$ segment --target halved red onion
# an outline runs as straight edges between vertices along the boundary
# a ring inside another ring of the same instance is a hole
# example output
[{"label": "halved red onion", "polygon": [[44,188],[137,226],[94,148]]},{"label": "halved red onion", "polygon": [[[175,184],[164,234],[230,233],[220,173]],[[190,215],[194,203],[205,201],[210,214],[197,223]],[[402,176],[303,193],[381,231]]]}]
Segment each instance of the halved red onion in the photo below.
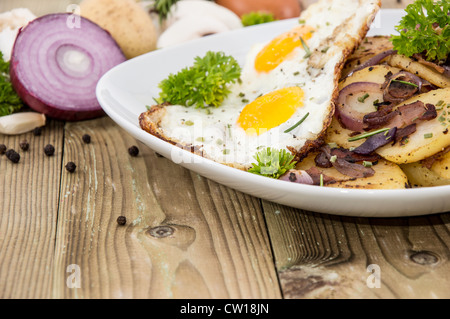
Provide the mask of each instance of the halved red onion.
[{"label": "halved red onion", "polygon": [[336,107],[336,115],[343,127],[353,131],[361,132],[364,128],[363,117],[368,112],[360,112],[356,109],[355,105],[347,101],[349,96],[361,93],[361,94],[366,93],[368,94],[373,93],[381,93],[381,87],[378,83],[370,82],[355,82],[346,86],[339,92],[339,96]]},{"label": "halved red onion", "polygon": [[95,91],[97,83],[101,76],[113,67],[127,60],[115,41],[108,32],[88,19],[77,16],[80,23],[74,26],[73,15],[69,13],[58,13],[43,16],[32,21],[25,27],[21,29],[16,39],[12,52],[10,73],[13,86],[24,102],[33,109],[56,119],[71,120],[80,120],[93,118],[103,115],[104,113],[97,100]]}]

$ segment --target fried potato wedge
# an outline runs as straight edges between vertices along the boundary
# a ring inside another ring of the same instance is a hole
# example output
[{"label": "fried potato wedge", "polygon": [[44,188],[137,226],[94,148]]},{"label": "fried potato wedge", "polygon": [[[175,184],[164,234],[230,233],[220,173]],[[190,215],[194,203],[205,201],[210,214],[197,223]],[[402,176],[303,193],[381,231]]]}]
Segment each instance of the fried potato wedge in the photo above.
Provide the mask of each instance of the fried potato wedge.
[{"label": "fried potato wedge", "polygon": [[387,63],[392,66],[400,68],[411,73],[415,74],[420,77],[441,88],[450,87],[450,78],[449,78],[442,74],[425,65],[415,61],[410,58],[403,55],[396,54],[387,58]]},{"label": "fried potato wedge", "polygon": [[[323,168],[317,167],[321,173],[328,177],[332,177],[337,182],[326,184],[327,187],[350,188],[361,189],[402,189],[407,187],[408,183],[407,177],[398,165],[389,162],[382,159],[381,158],[376,165],[372,166],[375,172],[374,176],[355,179],[340,173],[334,168]],[[318,152],[312,152],[301,162],[297,164],[297,168],[303,170],[307,170],[315,165],[314,159]]]},{"label": "fried potato wedge", "polygon": [[378,149],[377,153],[384,158],[395,163],[400,164],[412,163],[420,161],[433,155],[441,151],[450,145],[450,136],[448,127],[450,118],[448,104],[450,100],[450,88],[445,88],[431,91],[414,97],[400,104],[399,106],[409,104],[417,101],[421,101],[425,104],[431,104],[436,105],[437,114],[437,118],[427,121],[423,121],[417,124],[416,131],[408,137],[408,143],[402,145],[398,142],[393,146],[389,144]]}]

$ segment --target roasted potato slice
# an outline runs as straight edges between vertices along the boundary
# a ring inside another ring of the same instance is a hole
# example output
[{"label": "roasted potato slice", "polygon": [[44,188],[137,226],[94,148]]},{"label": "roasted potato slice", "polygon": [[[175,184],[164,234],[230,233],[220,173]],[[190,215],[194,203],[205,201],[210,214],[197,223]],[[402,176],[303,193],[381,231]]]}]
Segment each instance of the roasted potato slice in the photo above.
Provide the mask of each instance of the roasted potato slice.
[{"label": "roasted potato slice", "polygon": [[[370,189],[400,189],[408,187],[408,181],[405,174],[398,165],[389,162],[382,159],[377,162],[377,164],[372,166],[375,172],[374,176],[355,179],[340,173],[334,168],[318,168],[321,173],[327,176],[334,178],[336,182],[325,185],[331,187],[347,188]],[[316,165],[314,159],[318,152],[312,152],[297,165],[297,169],[306,170]]]},{"label": "roasted potato slice", "polygon": [[417,124],[416,131],[408,137],[408,143],[402,145],[398,143],[393,146],[389,144],[378,149],[377,153],[388,160],[398,164],[414,163],[429,157],[441,151],[450,145],[450,134],[448,134],[450,122],[450,117],[448,105],[450,102],[450,88],[445,88],[431,91],[414,97],[400,104],[399,106],[409,104],[417,101],[421,101],[425,104],[431,104],[436,105],[437,114],[437,118],[427,121],[423,121]]},{"label": "roasted potato slice", "polygon": [[413,187],[426,187],[431,186],[450,185],[450,151],[441,156],[436,159],[429,168],[421,162],[406,164],[400,166],[407,176],[410,183]]},{"label": "roasted potato slice", "polygon": [[380,64],[375,66],[367,67],[361,70],[357,71],[343,80],[339,84],[339,88],[340,90],[346,86],[352,83],[357,82],[372,82],[377,83],[381,85],[386,81],[385,77],[390,71],[394,74],[400,71],[400,69],[392,66]]},{"label": "roasted potato slice", "polygon": [[337,144],[337,146],[342,147],[348,149],[361,145],[365,140],[348,141],[354,132],[350,130],[343,128],[337,119],[334,117],[327,131],[325,138],[325,142],[329,144]]},{"label": "roasted potato slice", "polygon": [[392,66],[397,67],[414,74],[441,88],[450,87],[450,78],[449,78],[442,74],[425,65],[415,61],[410,58],[403,55],[396,54],[387,58],[387,63]]}]

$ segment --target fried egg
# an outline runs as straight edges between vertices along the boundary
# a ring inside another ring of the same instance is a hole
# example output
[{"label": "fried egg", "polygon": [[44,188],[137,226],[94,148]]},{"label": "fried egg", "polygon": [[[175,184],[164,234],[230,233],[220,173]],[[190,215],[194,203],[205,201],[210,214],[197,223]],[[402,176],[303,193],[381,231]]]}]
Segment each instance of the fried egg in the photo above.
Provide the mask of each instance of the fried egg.
[{"label": "fried egg", "polygon": [[[157,105],[139,117],[141,127],[152,134],[183,148],[187,148],[215,161],[242,169],[251,168],[256,153],[263,148],[268,147],[279,149],[286,149],[300,156],[307,151],[309,145],[323,136],[331,121],[334,110],[334,101],[337,96],[340,72],[347,56],[359,45],[380,6],[380,1],[337,0],[320,0],[307,8],[300,16],[298,25],[266,42],[254,44],[246,56],[242,69],[241,80],[230,86],[231,92],[219,107],[203,109],[176,105]],[[177,162],[179,155],[172,154],[172,159]]]}]

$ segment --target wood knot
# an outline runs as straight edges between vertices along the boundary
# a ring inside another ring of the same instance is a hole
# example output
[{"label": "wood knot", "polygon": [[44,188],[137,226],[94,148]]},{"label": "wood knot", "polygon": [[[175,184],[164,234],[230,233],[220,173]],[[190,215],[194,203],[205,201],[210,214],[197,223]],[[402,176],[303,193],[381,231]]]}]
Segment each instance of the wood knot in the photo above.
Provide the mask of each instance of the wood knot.
[{"label": "wood knot", "polygon": [[426,251],[421,251],[413,253],[410,257],[410,259],[415,263],[422,265],[429,265],[436,264],[439,260],[439,258],[434,254],[430,252]]},{"label": "wood knot", "polygon": [[157,238],[164,238],[172,235],[175,231],[175,230],[173,227],[169,226],[158,226],[150,229],[146,232],[151,236]]}]

